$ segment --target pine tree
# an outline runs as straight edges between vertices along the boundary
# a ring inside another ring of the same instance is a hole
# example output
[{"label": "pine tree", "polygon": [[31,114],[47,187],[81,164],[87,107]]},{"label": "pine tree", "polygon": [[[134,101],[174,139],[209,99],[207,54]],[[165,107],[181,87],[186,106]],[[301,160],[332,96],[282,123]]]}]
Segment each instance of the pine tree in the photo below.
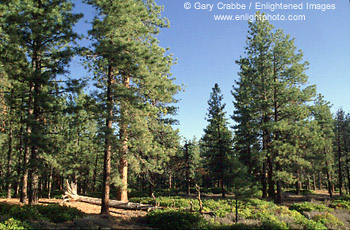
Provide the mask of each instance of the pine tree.
[{"label": "pine tree", "polygon": [[[338,172],[338,181],[339,191],[340,195],[343,195],[343,189],[342,191],[344,180],[344,171],[348,176],[349,174],[349,169],[347,164],[348,160],[347,151],[347,142],[346,123],[346,115],[343,109],[340,109],[336,112],[334,125],[335,141],[335,146],[337,154]],[[345,166],[344,164],[344,157],[345,159]]]},{"label": "pine tree", "polygon": [[[179,90],[178,86],[174,85],[169,72],[173,61],[171,56],[165,56],[165,49],[159,47],[158,41],[155,37],[159,32],[160,28],[168,26],[168,21],[160,16],[162,8],[156,5],[153,0],[142,1],[138,0],[114,1],[98,0],[86,1],[94,6],[98,11],[99,16],[95,18],[90,34],[94,44],[94,48],[89,54],[94,64],[89,63],[91,69],[94,73],[97,85],[101,90],[100,99],[105,109],[106,126],[105,137],[105,156],[104,185],[102,213],[108,214],[108,195],[110,179],[110,158],[112,146],[111,137],[114,133],[113,123],[117,125],[119,134],[117,146],[119,150],[119,187],[117,198],[124,201],[128,200],[127,194],[128,180],[128,160],[133,157],[143,162],[145,156],[158,154],[153,147],[159,145],[164,147],[157,135],[171,126],[162,117],[173,114],[176,110],[168,104],[176,102],[172,96]],[[131,144],[143,141],[141,137],[148,141],[142,149],[132,150],[131,146],[142,146]]]},{"label": "pine tree", "polygon": [[227,126],[227,120],[225,117],[225,104],[221,102],[223,101],[223,96],[219,87],[216,83],[209,98],[208,105],[209,105],[207,117],[208,125],[204,130],[205,134],[202,138],[202,154],[206,159],[209,170],[211,175],[217,180],[221,187],[222,192],[222,196],[225,197],[225,185],[228,178],[226,177],[225,172],[229,166],[228,162],[228,158],[232,152],[232,135]]},{"label": "pine tree", "polygon": [[[27,90],[26,101],[27,109],[26,120],[27,124],[26,131],[27,140],[25,153],[24,168],[27,168],[27,161],[30,155],[30,161],[29,163],[30,171],[29,201],[32,205],[38,203],[39,175],[40,154],[44,151],[45,136],[43,127],[44,113],[52,109],[53,104],[49,103],[53,101],[52,91],[56,85],[53,80],[59,75],[65,73],[69,61],[74,51],[69,47],[69,43],[74,41],[77,36],[72,30],[73,26],[82,15],[71,14],[73,4],[69,1],[44,0],[34,1],[27,1],[18,0],[5,3],[9,10],[5,10],[3,30],[12,42],[5,48],[10,50],[17,64],[24,73],[22,76],[13,76],[16,80],[20,80],[26,84]],[[24,174],[24,185],[26,182],[26,171]],[[26,192],[25,185],[21,192]]]},{"label": "pine tree", "polygon": [[198,177],[197,172],[196,172],[200,165],[200,153],[199,144],[195,137],[192,138],[194,139],[187,141],[186,139],[185,144],[183,147],[184,155],[183,153],[184,165],[184,177],[186,181],[186,190],[187,194],[191,194],[191,185],[197,184],[198,182],[199,181],[195,181]]},{"label": "pine tree", "polygon": [[315,105],[313,107],[313,116],[317,126],[315,127],[317,135],[314,136],[315,142],[315,151],[316,155],[314,161],[315,166],[320,165],[323,173],[326,173],[327,179],[328,189],[331,198],[333,194],[333,181],[334,161],[335,158],[333,148],[333,141],[335,136],[333,129],[333,118],[332,114],[330,110],[330,103],[324,100],[324,98],[322,95],[318,95],[315,101]]},{"label": "pine tree", "polygon": [[[281,203],[282,193],[282,185],[291,183],[292,174],[290,166],[299,162],[295,159],[302,157],[295,154],[300,151],[302,147],[298,141],[307,131],[307,119],[310,113],[307,104],[315,94],[315,86],[306,86],[307,80],[305,73],[307,63],[302,61],[302,51],[297,52],[294,43],[294,39],[290,39],[289,35],[285,36],[282,30],[272,31],[272,26],[267,20],[258,20],[249,24],[249,35],[247,39],[246,56],[237,61],[240,66],[240,79],[233,93],[235,100],[236,110],[233,117],[237,123],[235,127],[236,135],[245,134],[237,139],[239,149],[238,153],[242,158],[259,159],[258,170],[261,178],[263,197],[267,197],[267,192],[271,198],[276,198],[277,203]],[[250,156],[244,156],[248,148]],[[277,188],[277,196],[275,197],[275,184]]]}]

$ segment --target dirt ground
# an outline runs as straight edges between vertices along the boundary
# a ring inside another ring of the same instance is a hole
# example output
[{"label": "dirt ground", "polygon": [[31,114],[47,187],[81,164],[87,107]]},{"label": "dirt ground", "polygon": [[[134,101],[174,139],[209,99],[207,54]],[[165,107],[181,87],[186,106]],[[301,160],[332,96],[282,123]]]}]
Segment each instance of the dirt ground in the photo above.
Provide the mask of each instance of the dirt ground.
[{"label": "dirt ground", "polygon": [[[52,203],[73,207],[78,209],[87,214],[84,218],[67,223],[58,224],[38,222],[32,224],[34,228],[49,229],[99,229],[103,228],[122,229],[149,229],[146,224],[144,218],[148,213],[144,211],[135,211],[112,208],[110,208],[110,216],[108,217],[100,216],[100,206],[81,202],[65,202],[61,199],[45,199],[43,198],[38,200],[41,205],[46,205]],[[315,200],[316,201],[322,201],[329,200],[330,198],[326,190],[316,190],[313,194],[303,195],[297,195],[289,193],[285,193],[283,197],[283,205],[289,206],[296,203]],[[4,199],[0,198],[0,202],[6,202],[12,204],[20,204],[19,199]],[[203,199],[217,199],[221,197],[218,195],[207,195],[203,194]],[[339,194],[333,194],[333,198],[339,197]]]},{"label": "dirt ground", "polygon": [[[297,195],[290,193],[284,193],[283,196],[283,200],[282,204],[288,206],[292,205],[294,203],[308,202],[313,200],[318,201],[322,201],[331,200],[331,199],[327,190],[317,190],[313,191],[313,194],[301,195]],[[335,193],[334,191],[333,195],[333,199],[337,198],[339,197],[339,193]]]},{"label": "dirt ground", "polygon": [[[147,226],[145,222],[143,217],[148,213],[144,211],[134,211],[112,208],[110,208],[110,217],[104,217],[99,215],[100,211],[100,206],[86,203],[82,202],[64,202],[60,199],[43,199],[39,199],[39,204],[44,205],[56,203],[62,205],[76,208],[87,214],[84,218],[72,222],[60,224],[45,223],[39,222],[33,223],[35,228],[54,229],[60,229],[64,228],[73,229],[92,229],[101,228],[124,229],[147,229]],[[0,198],[0,203],[5,202],[11,204],[17,204],[21,205],[18,199],[6,199]]]}]

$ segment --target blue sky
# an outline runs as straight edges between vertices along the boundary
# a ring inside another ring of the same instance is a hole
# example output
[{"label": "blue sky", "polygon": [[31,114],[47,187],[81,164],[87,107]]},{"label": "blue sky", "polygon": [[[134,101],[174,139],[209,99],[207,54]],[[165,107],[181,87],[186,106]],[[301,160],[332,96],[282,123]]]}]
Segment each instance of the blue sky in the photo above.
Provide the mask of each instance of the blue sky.
[{"label": "blue sky", "polygon": [[[203,134],[203,130],[207,124],[205,119],[208,107],[207,103],[211,89],[215,83],[218,83],[224,95],[224,100],[226,104],[227,118],[233,113],[232,97],[230,92],[234,83],[238,78],[237,74],[239,67],[235,62],[244,52],[248,26],[248,21],[214,21],[214,15],[223,14],[254,14],[256,10],[221,10],[215,9],[218,2],[231,3],[250,4],[249,0],[205,0],[201,1],[191,0],[155,0],[160,5],[164,5],[163,15],[170,20],[170,28],[162,30],[158,37],[162,47],[169,47],[171,53],[179,60],[172,70],[173,76],[176,77],[176,83],[185,85],[185,91],[177,95],[179,110],[177,118],[180,122],[179,128],[181,135],[187,138],[191,138],[195,135],[199,139]],[[290,14],[305,15],[306,21],[270,21],[276,28],[280,28],[296,39],[295,43],[298,49],[303,50],[304,60],[310,63],[307,73],[309,77],[309,83],[317,85],[318,92],[324,95],[326,100],[330,101],[333,105],[332,112],[342,107],[346,112],[350,112],[350,9],[348,0],[312,0],[308,1],[296,0],[284,0],[270,1],[262,0],[261,3],[303,3],[304,10],[277,10],[273,12],[266,10],[262,11],[271,14]],[[94,13],[92,8],[77,1],[75,11],[84,13],[85,17],[76,25],[76,32],[85,33],[91,26],[84,21],[90,21]],[[305,10],[306,3],[315,4],[335,4],[336,9],[323,11],[317,10]],[[75,59],[72,64],[71,75],[78,77],[86,74],[80,65],[79,60]],[[197,1],[203,4],[214,4],[214,10],[210,12],[206,10],[200,10],[192,9]],[[184,8],[185,2],[191,3],[192,7],[189,11]],[[252,0],[253,6],[256,1]]]}]

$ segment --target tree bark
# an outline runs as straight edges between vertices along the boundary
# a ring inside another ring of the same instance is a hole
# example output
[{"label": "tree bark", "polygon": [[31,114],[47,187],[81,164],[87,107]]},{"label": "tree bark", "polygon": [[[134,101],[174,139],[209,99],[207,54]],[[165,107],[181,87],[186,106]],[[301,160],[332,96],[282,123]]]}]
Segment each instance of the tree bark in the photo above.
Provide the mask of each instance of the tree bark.
[{"label": "tree bark", "polygon": [[[326,171],[328,183],[328,191],[331,199],[333,196],[333,188],[331,180],[331,176],[329,170],[329,164],[327,159],[326,160]],[[325,147],[324,150],[325,156],[326,154],[327,155],[326,149]],[[326,156],[326,158],[328,157]]]},{"label": "tree bark", "polygon": [[51,165],[50,170],[50,172],[48,184],[48,199],[51,199],[51,191],[52,187],[53,173],[53,168]]},{"label": "tree bark", "polygon": [[268,161],[268,183],[269,187],[268,188],[268,192],[269,198],[274,199],[275,197],[275,182],[273,178],[273,165],[272,161],[271,156],[268,156],[267,163]]},{"label": "tree bark", "polygon": [[300,171],[298,168],[297,173],[297,180],[295,184],[296,188],[296,194],[299,195],[300,195],[301,186],[300,177]]},{"label": "tree bark", "polygon": [[98,155],[100,155],[96,152],[95,164],[94,167],[92,181],[93,181],[92,188],[92,192],[95,192],[96,190],[96,185],[97,175],[98,159]]},{"label": "tree bark", "polygon": [[342,152],[340,140],[340,128],[339,126],[337,131],[338,133],[337,137],[338,157],[338,174],[339,190],[340,196],[342,196],[343,195],[342,190],[343,181],[342,174],[342,165],[341,158],[342,158],[341,154]]},{"label": "tree bark", "polygon": [[[122,102],[121,109],[121,114],[120,135],[120,139],[122,142],[121,153],[121,157],[119,163],[119,172],[120,178],[122,182],[122,186],[118,189],[117,195],[117,199],[121,201],[126,202],[128,201],[128,193],[127,195],[128,182],[127,178],[128,174],[128,163],[127,159],[128,151],[128,129],[127,131],[128,123],[128,119],[127,117],[129,116],[127,108],[127,104],[123,103]],[[125,89],[129,89],[130,87],[130,77],[126,76],[122,79]],[[127,101],[127,98],[123,100]]]},{"label": "tree bark", "polygon": [[10,199],[11,197],[12,184],[11,181],[12,175],[11,171],[12,157],[12,143],[13,135],[12,122],[10,122],[9,132],[8,147],[8,154],[7,171],[7,198]]},{"label": "tree bark", "polygon": [[186,162],[186,179],[187,191],[187,195],[190,195],[191,191],[190,192],[191,186],[190,169],[189,154],[188,145],[187,141],[185,145]]},{"label": "tree bark", "polygon": [[267,198],[268,194],[267,193],[267,178],[266,173],[267,175],[266,168],[266,160],[263,164],[262,172],[261,175],[262,191],[262,198]]},{"label": "tree bark", "polygon": [[[23,158],[23,172],[21,189],[21,193],[20,202],[23,203],[27,203],[28,195],[28,187],[29,167],[29,158],[30,154],[31,138],[32,128],[28,118],[26,126],[26,131],[25,148]],[[33,115],[32,102],[33,83],[31,81],[29,84],[29,93],[27,105],[28,109],[28,117],[30,117]]]},{"label": "tree bark", "polygon": [[[100,198],[96,198],[84,196],[81,196],[77,194],[77,187],[74,183],[69,184],[67,180],[67,191],[65,192],[65,196],[66,196],[65,200],[70,199],[68,200],[84,202],[97,205],[101,205],[102,201]],[[162,207],[155,207],[151,205],[145,204],[136,203],[119,201],[117,200],[109,200],[109,207],[111,207],[128,210],[135,210],[150,211],[156,209],[162,209]]]},{"label": "tree bark", "polygon": [[111,152],[112,150],[111,139],[113,120],[113,112],[112,85],[112,68],[110,65],[108,68],[107,92],[107,113],[106,122],[105,145],[104,165],[103,178],[103,186],[102,197],[101,214],[105,215],[109,215],[109,204],[110,192],[110,188],[111,160]]}]

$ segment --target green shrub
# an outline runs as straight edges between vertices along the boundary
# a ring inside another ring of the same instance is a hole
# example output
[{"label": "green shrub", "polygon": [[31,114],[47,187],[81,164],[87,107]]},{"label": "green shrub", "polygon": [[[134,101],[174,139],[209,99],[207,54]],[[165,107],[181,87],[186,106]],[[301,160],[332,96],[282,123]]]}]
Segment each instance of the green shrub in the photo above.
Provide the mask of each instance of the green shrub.
[{"label": "green shrub", "polygon": [[335,208],[341,209],[345,209],[350,210],[350,201],[344,200],[334,200],[330,205],[330,207]]},{"label": "green shrub", "polygon": [[277,217],[271,215],[261,220],[262,221],[262,225],[261,228],[264,229],[289,229],[286,223],[279,220]]},{"label": "green shrub", "polygon": [[336,217],[330,213],[328,212],[326,212],[321,214],[315,215],[312,219],[315,221],[321,223],[327,227],[329,229],[338,229],[343,226],[344,226],[344,223],[342,222]]},{"label": "green shrub", "polygon": [[36,208],[36,206],[30,206],[28,205],[24,206],[20,206],[14,205],[10,208],[9,213],[9,215],[14,218],[23,221],[32,221],[36,220],[41,221],[47,221],[47,217],[46,219]]},{"label": "green shrub", "polygon": [[290,210],[295,210],[303,214],[306,212],[317,211],[331,211],[331,209],[327,207],[323,204],[319,204],[310,202],[306,202],[304,203],[297,203],[293,204],[290,208]]},{"label": "green shrub", "polygon": [[11,218],[1,223],[0,224],[0,230],[20,230],[31,229],[30,225],[25,222],[22,222],[18,220]]},{"label": "green shrub", "polygon": [[53,205],[41,206],[42,205],[35,206],[39,213],[42,215],[51,222],[58,223],[60,223],[74,220],[75,219],[83,217],[85,215],[81,211],[76,208],[61,206],[57,204],[51,204]]},{"label": "green shrub", "polygon": [[[177,196],[171,197],[163,197],[161,196],[156,198],[157,202],[159,202],[160,206],[165,207],[173,207],[175,203],[175,208],[184,209],[186,209],[190,207],[190,203],[192,200],[193,206],[195,209],[199,209],[199,205],[197,200],[195,199],[188,199]],[[154,202],[153,198],[149,197],[135,197],[130,199],[128,199],[132,202],[134,202],[146,204],[154,204]]]},{"label": "green shrub", "polygon": [[156,210],[151,212],[147,214],[146,219],[148,223],[151,227],[153,227],[161,229],[182,229],[199,228],[204,225],[205,225],[205,221],[204,219],[200,214],[183,211],[179,210],[168,209],[164,210]]},{"label": "green shrub", "polygon": [[56,223],[59,223],[63,222],[70,221],[83,216],[85,214],[75,208],[62,206],[56,204],[51,204],[46,206],[40,205],[31,206],[27,205],[26,206],[12,205],[5,203],[0,203],[0,215],[7,215],[21,221],[48,221]]},{"label": "green shrub", "polygon": [[325,230],[327,229],[322,223],[318,222],[316,222],[313,220],[308,219],[303,215],[297,211],[295,210],[290,210],[289,214],[287,215],[292,218],[293,218],[295,224],[302,226],[306,229],[310,229]]},{"label": "green shrub", "polygon": [[350,196],[348,195],[346,196],[342,196],[335,199],[336,200],[350,201]]}]

